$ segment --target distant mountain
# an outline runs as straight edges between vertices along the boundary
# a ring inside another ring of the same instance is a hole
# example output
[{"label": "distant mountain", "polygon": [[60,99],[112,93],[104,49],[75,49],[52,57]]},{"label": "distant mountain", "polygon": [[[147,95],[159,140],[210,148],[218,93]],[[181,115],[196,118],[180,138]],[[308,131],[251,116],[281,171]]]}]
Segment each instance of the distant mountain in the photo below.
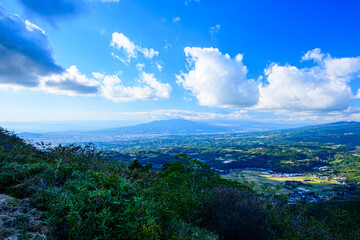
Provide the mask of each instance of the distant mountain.
[{"label": "distant mountain", "polygon": [[93,132],[102,132],[107,133],[112,132],[132,134],[187,134],[206,133],[210,133],[229,132],[232,128],[224,126],[220,126],[210,125],[209,124],[182,119],[173,119],[171,120],[159,120],[133,126],[107,129],[103,130],[95,131]]},{"label": "distant mountain", "polygon": [[291,141],[314,142],[327,143],[346,144],[356,146],[360,145],[360,123],[352,121],[349,122],[343,121],[337,122],[304,127],[292,129],[283,130],[279,131],[282,133],[281,137],[286,140]]},{"label": "distant mountain", "polygon": [[171,120],[160,120],[132,126],[106,129],[91,131],[69,131],[34,134],[26,132],[18,134],[20,137],[37,141],[42,141],[56,143],[85,142],[99,142],[120,141],[137,139],[142,138],[153,138],[158,136],[175,135],[207,134],[226,133],[238,131],[232,127],[224,126],[217,126],[204,123],[191,121],[183,119],[173,119]]},{"label": "distant mountain", "polygon": [[317,134],[327,134],[356,133],[360,133],[360,124],[359,122],[351,121],[338,121],[340,122],[329,123],[310,126],[308,126],[292,129],[287,129],[282,131],[293,132],[297,132],[310,135]]},{"label": "distant mountain", "polygon": [[[215,134],[228,133],[256,132],[260,133],[264,131],[274,130],[268,133],[270,134],[277,133],[279,138],[292,141],[309,141],[332,142],[344,143],[353,145],[357,145],[360,141],[360,123],[356,122],[339,122],[302,127],[285,129],[278,125],[266,124],[262,127],[260,122],[247,122],[247,124],[241,124],[237,123],[216,125],[200,122],[191,121],[182,119],[173,119],[171,120],[159,120],[137,125],[126,127],[113,128],[91,131],[70,131],[35,134],[33,133],[24,133],[18,134],[20,137],[37,141],[42,141],[55,143],[92,142],[111,142],[132,140],[139,139],[150,139],[162,136],[173,135]],[[340,133],[343,136],[340,141],[338,137]]]},{"label": "distant mountain", "polygon": [[222,126],[226,126],[234,130],[234,131],[247,132],[269,131],[273,130],[288,129],[296,128],[305,126],[309,126],[309,124],[301,123],[279,123],[265,122],[246,120],[205,120],[204,122],[211,125]]},{"label": "distant mountain", "polygon": [[303,131],[318,131],[337,132],[344,132],[351,131],[351,132],[360,130],[360,124],[359,122],[351,121],[340,121],[338,122],[330,123],[317,125],[313,126],[309,126],[298,128],[298,130]]},{"label": "distant mountain", "polygon": [[21,138],[25,139],[32,138],[41,138],[43,135],[44,134],[36,133],[23,132],[23,133],[18,134]]}]

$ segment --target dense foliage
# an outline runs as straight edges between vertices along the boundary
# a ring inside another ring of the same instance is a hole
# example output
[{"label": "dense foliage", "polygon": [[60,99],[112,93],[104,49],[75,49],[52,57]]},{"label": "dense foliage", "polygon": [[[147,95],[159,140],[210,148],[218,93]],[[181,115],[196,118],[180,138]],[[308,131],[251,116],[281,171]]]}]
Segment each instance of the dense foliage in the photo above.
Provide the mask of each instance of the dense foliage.
[{"label": "dense foliage", "polygon": [[31,197],[32,205],[46,213],[49,229],[48,239],[356,239],[360,237],[359,226],[359,209],[356,205],[332,206],[328,205],[290,206],[273,193],[258,193],[248,186],[235,181],[225,180],[200,161],[181,154],[166,164],[158,171],[151,171],[152,165],[142,165],[136,159],[129,164],[120,164],[104,157],[91,145],[81,147],[75,145],[51,147],[41,144],[35,147],[1,128],[0,133],[0,191],[20,198]]}]

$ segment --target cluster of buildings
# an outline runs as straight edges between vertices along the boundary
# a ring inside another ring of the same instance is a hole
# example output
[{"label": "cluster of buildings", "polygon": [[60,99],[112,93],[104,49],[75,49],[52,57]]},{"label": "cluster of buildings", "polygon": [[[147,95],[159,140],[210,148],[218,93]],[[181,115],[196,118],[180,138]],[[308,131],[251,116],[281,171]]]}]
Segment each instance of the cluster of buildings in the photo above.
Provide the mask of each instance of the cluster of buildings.
[{"label": "cluster of buildings", "polygon": [[326,201],[331,199],[331,197],[325,194],[315,191],[311,191],[308,189],[301,187],[297,187],[297,191],[294,192],[289,194],[288,204],[293,204],[301,202],[311,203],[315,202]]},{"label": "cluster of buildings", "polygon": [[292,177],[303,176],[303,174],[301,173],[272,173],[271,176],[274,177]]}]

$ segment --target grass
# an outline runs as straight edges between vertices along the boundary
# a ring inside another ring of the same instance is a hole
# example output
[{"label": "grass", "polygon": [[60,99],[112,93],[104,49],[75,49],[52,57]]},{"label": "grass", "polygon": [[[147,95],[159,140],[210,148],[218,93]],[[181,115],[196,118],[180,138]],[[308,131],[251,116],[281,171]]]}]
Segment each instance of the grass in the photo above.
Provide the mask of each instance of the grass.
[{"label": "grass", "polygon": [[287,194],[291,193],[297,190],[296,187],[294,190],[286,189],[282,186],[284,186],[286,181],[300,182],[306,188],[312,190],[325,190],[329,191],[338,186],[342,184],[337,181],[332,179],[331,180],[319,179],[315,179],[308,176],[283,177],[278,177],[268,174],[264,174],[260,171],[249,170],[245,170],[240,172],[235,172],[221,176],[225,179],[238,180],[236,181],[244,182],[244,180],[254,184],[255,189],[260,189],[264,185],[270,185],[274,187],[278,185],[281,185],[280,193]]}]

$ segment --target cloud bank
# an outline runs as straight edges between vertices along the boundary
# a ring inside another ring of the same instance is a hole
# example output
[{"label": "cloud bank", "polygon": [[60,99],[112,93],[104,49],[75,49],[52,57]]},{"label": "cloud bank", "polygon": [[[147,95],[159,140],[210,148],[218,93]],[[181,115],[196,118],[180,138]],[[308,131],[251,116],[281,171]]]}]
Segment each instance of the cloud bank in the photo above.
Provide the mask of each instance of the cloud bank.
[{"label": "cloud bank", "polygon": [[40,88],[45,91],[52,93],[59,94],[64,94],[72,96],[80,95],[85,96],[94,96],[98,93],[98,89],[101,83],[93,79],[86,77],[86,75],[80,73],[76,66],[72,66],[61,74],[57,74],[48,76],[41,79]]},{"label": "cloud bank", "polygon": [[313,67],[299,68],[288,64],[283,66],[273,63],[264,70],[265,78],[263,82],[256,82],[246,77],[247,69],[242,62],[243,55],[239,54],[233,59],[227,54],[222,54],[217,48],[193,48],[187,47],[184,49],[190,68],[187,73],[181,73],[177,76],[177,82],[197,98],[199,105],[221,107],[244,108],[260,110],[293,113],[307,112],[316,113],[343,111],[350,107],[353,99],[360,98],[360,91],[354,94],[349,83],[360,76],[360,57],[353,57],[335,58],[328,54],[323,53],[317,48],[309,51],[302,57],[301,61],[314,61]]},{"label": "cloud bank", "polygon": [[243,55],[239,54],[233,59],[227,54],[222,54],[217,48],[208,48],[186,47],[184,51],[188,62],[190,65],[190,69],[187,73],[183,73],[176,75],[177,79],[177,83],[181,85],[192,93],[197,99],[199,104],[205,106],[228,107],[249,107],[254,105],[258,102],[259,94],[257,83],[251,79],[247,79],[246,75],[248,71],[242,62]]},{"label": "cloud bank", "polygon": [[299,68],[290,65],[280,66],[277,64],[272,64],[264,71],[267,78],[267,84],[262,84],[259,86],[260,94],[259,102],[256,108],[261,109],[296,111],[334,111],[346,109],[350,104],[354,96],[348,82],[358,77],[357,76],[360,72],[360,57],[348,58],[334,58],[327,54],[323,54],[320,49],[314,49],[306,53],[302,58],[303,61],[313,60],[315,64],[312,68]]},{"label": "cloud bank", "polygon": [[169,98],[172,90],[170,84],[166,83],[161,83],[155,78],[153,74],[142,72],[140,76],[140,82],[139,86],[124,86],[120,78],[116,75],[104,75],[96,73],[94,75],[97,79],[102,81],[104,83],[101,87],[101,95],[105,98],[111,100],[115,102],[125,102],[141,100],[157,100]]}]

